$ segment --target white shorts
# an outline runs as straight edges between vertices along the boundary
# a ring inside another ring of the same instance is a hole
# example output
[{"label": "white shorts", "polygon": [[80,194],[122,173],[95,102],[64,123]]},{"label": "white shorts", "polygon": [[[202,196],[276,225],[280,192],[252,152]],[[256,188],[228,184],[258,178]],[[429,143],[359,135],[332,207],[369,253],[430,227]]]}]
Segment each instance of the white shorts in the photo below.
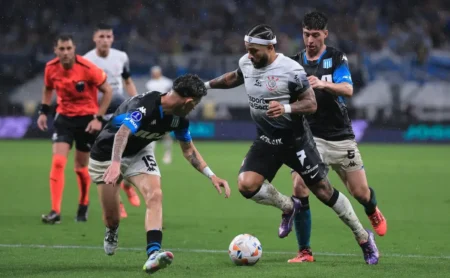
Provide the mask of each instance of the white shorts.
[{"label": "white shorts", "polygon": [[[159,168],[156,162],[153,149],[151,145],[149,144],[134,156],[123,157],[121,163],[121,179],[127,178],[141,174],[147,174],[161,176]],[[89,160],[89,173],[91,178],[94,183],[103,183],[103,176],[105,172],[111,163],[111,161],[97,161],[91,158]]]},{"label": "white shorts", "polygon": [[314,141],[323,161],[327,166],[331,166],[335,171],[342,170],[346,172],[350,172],[358,170],[363,169],[363,161],[355,140],[332,141],[328,141],[320,138],[314,137]]}]

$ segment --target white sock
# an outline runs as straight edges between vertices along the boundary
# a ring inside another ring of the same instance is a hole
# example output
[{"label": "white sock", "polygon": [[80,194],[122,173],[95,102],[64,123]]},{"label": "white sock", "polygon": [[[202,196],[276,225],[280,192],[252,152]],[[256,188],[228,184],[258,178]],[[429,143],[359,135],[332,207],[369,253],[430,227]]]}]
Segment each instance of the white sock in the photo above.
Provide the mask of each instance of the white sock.
[{"label": "white sock", "polygon": [[339,193],[338,199],[332,209],[336,212],[339,217],[345,224],[351,228],[358,242],[366,242],[368,239],[368,233],[363,227],[358,218],[350,202],[347,197],[343,193]]},{"label": "white sock", "polygon": [[264,182],[261,187],[257,194],[254,195],[251,199],[260,204],[273,206],[278,208],[285,213],[287,213],[293,210],[293,202],[291,198],[282,194],[271,184],[267,182]]}]

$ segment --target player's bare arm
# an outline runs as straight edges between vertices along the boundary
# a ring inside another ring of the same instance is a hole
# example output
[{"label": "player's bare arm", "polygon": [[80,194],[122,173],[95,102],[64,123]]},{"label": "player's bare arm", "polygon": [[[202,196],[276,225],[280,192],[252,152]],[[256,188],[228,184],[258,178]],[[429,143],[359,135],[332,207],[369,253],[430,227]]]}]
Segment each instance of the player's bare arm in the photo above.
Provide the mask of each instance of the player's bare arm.
[{"label": "player's bare arm", "polygon": [[284,105],[276,101],[271,101],[269,104],[269,108],[267,112],[267,115],[272,118],[275,118],[287,113],[296,114],[311,114],[316,112],[317,108],[317,104],[314,92],[312,88],[308,88],[306,91],[299,95],[299,97],[297,101],[293,103]]},{"label": "player's bare arm", "polygon": [[[112,97],[112,89],[108,83],[104,82],[103,84],[98,87],[99,91],[103,93],[103,97],[101,101],[98,113],[99,116],[103,116],[106,112],[108,107],[109,107]],[[101,130],[102,128],[102,124],[101,120],[96,117],[94,117],[94,119],[90,122],[86,128],[86,132],[91,133],[95,133]]]},{"label": "player's bare arm", "polygon": [[239,70],[237,70],[230,72],[226,73],[221,76],[214,79],[205,84],[209,84],[209,87],[215,89],[229,89],[237,87],[243,84],[244,84],[244,78],[242,74]]},{"label": "player's bare arm", "polygon": [[137,90],[135,85],[134,82],[131,77],[127,77],[129,78],[124,79],[126,78],[123,79],[123,83],[126,90],[126,91],[130,97],[137,95]]},{"label": "player's bare arm", "polygon": [[105,115],[106,112],[110,104],[112,97],[112,89],[110,85],[106,82],[103,83],[103,84],[98,87],[99,90],[102,94],[103,92],[103,97],[100,103],[99,111],[98,114],[101,115]]},{"label": "player's bare arm", "polygon": [[129,135],[131,134],[131,130],[125,125],[122,125],[119,129],[115,135],[114,140],[112,153],[111,160],[111,164],[105,172],[103,178],[104,182],[107,184],[115,184],[118,179],[120,175],[120,167],[122,155],[126,147],[128,140]]},{"label": "player's bare arm", "polygon": [[222,192],[221,187],[225,188],[225,196],[227,199],[230,195],[230,189],[227,181],[220,178],[215,175],[208,166],[196,148],[192,141],[186,142],[180,141],[180,146],[182,150],[183,154],[186,159],[193,167],[206,176],[210,178],[217,191],[221,194]]},{"label": "player's bare arm", "polygon": [[334,95],[348,97],[352,97],[353,93],[353,87],[350,83],[344,82],[340,83],[336,83],[325,81],[319,79],[315,76],[310,76],[309,75],[308,80],[312,88],[323,89],[330,93]]},{"label": "player's bare arm", "polygon": [[50,106],[51,100],[53,93],[53,88],[51,88],[44,86],[43,91],[40,113],[37,123],[40,130],[44,131],[48,129],[47,122],[47,115],[50,111]]}]

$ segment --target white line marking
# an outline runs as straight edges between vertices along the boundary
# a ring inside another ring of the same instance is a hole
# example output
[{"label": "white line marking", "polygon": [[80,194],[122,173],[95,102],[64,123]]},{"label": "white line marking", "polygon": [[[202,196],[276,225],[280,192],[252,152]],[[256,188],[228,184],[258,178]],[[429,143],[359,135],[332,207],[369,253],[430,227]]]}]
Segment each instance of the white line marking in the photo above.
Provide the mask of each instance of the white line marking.
[{"label": "white line marking", "polygon": [[[34,248],[57,249],[83,249],[88,250],[92,249],[97,250],[103,250],[103,247],[99,246],[88,246],[66,245],[51,245],[19,244],[0,244],[0,248]],[[386,254],[382,253],[380,257],[391,257],[408,258],[431,259],[443,259],[450,260],[450,256],[446,255],[435,256],[431,256],[416,254],[402,254],[388,253]],[[167,248],[167,250],[181,252],[204,253],[227,253],[227,250],[201,249],[174,248]],[[337,256],[358,257],[362,254],[341,253],[322,252],[315,252],[313,253],[322,256]],[[118,250],[125,251],[145,251],[145,248],[131,247],[119,247]],[[264,253],[273,254],[283,254],[290,255],[295,254],[295,252],[279,251],[266,251],[265,249]]]}]

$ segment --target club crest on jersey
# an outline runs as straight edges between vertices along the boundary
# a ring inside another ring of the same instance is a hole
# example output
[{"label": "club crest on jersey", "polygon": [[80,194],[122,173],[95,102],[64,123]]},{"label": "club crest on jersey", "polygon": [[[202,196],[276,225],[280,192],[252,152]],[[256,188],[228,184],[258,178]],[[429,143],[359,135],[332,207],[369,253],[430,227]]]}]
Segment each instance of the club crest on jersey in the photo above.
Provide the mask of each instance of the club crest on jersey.
[{"label": "club crest on jersey", "polygon": [[135,111],[131,113],[130,117],[134,122],[138,122],[142,120],[142,113],[139,111]]},{"label": "club crest on jersey", "polygon": [[280,79],[274,76],[268,76],[268,81],[266,82],[266,86],[269,91],[273,91],[277,89],[277,81]]},{"label": "club crest on jersey", "polygon": [[324,59],[323,62],[323,67],[324,69],[328,69],[332,67],[332,58],[327,58],[329,59]]}]

